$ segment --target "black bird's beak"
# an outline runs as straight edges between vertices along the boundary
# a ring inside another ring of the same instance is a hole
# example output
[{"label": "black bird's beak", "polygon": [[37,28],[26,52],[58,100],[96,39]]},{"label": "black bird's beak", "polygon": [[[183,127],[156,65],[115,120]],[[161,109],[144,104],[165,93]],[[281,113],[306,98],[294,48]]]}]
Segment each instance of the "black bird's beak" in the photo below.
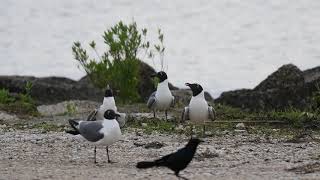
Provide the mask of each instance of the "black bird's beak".
[{"label": "black bird's beak", "polygon": [[152,74],[151,76],[152,78],[157,77],[157,74]]},{"label": "black bird's beak", "polygon": [[202,143],[206,141],[203,140],[199,140],[201,144]]},{"label": "black bird's beak", "polygon": [[190,87],[190,83],[185,83],[186,86]]}]

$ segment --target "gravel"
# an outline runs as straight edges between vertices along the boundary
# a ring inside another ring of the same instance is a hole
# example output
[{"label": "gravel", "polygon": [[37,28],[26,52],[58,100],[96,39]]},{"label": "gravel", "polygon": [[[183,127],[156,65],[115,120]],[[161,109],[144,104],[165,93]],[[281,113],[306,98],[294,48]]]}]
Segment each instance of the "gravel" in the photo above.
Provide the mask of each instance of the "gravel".
[{"label": "gravel", "polygon": [[[148,160],[165,155],[176,150],[184,145],[188,141],[188,137],[177,135],[165,135],[155,133],[151,135],[141,134],[134,133],[130,131],[125,133],[122,140],[109,147],[111,159],[117,163],[112,164],[108,164],[106,154],[104,147],[99,147],[97,151],[97,158],[98,164],[93,164],[93,147],[85,142],[82,138],[73,136],[62,132],[54,132],[42,133],[37,130],[27,130],[5,131],[3,126],[0,130],[0,179],[118,179],[178,179],[173,176],[171,171],[165,168],[156,168],[144,170],[139,170],[134,167],[137,161]],[[320,153],[319,143],[313,142],[293,143],[289,143],[274,139],[266,141],[257,135],[245,134],[241,134],[231,135],[227,134],[223,136],[209,137],[204,139],[205,143],[201,144],[194,159],[187,169],[181,172],[181,175],[190,179],[320,179],[319,167],[312,171],[305,171],[296,169],[300,167],[306,168],[314,164],[318,165]],[[156,142],[166,144],[158,149],[146,149],[145,146],[138,146],[134,144],[147,144],[152,142]],[[295,171],[288,171],[291,169],[295,169]]]}]

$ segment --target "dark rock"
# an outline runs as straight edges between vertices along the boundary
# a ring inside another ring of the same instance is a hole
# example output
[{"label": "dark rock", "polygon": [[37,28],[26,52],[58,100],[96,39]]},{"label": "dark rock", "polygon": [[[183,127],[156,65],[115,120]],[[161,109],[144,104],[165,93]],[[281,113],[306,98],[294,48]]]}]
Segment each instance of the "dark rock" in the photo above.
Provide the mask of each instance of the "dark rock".
[{"label": "dark rock", "polygon": [[268,91],[274,89],[282,89],[296,87],[300,87],[304,85],[304,78],[303,73],[299,68],[292,64],[288,64],[281,67],[275,72],[270,75],[263,81],[257,86],[253,89],[256,91]]},{"label": "dark rock", "polygon": [[150,143],[149,143],[144,146],[144,148],[148,149],[152,148],[153,149],[159,149],[163,147],[164,145],[165,147],[165,144],[160,142],[155,141]]},{"label": "dark rock", "polygon": [[[192,96],[192,93],[190,89],[180,89],[178,90],[172,90],[172,93],[175,98],[176,105],[177,104],[182,104],[186,105],[189,104],[190,100]],[[209,104],[213,105],[214,101],[214,100],[210,94],[209,92],[205,91],[205,99],[207,100]]]},{"label": "dark rock", "polygon": [[20,93],[25,91],[25,86],[27,82],[31,82],[33,86],[31,92],[31,96],[35,99],[37,104],[42,104],[55,103],[60,102],[65,100],[78,99],[84,100],[88,99],[98,101],[96,100],[101,100],[101,96],[102,98],[104,93],[91,86],[80,84],[76,81],[67,78],[59,77],[52,77],[38,78],[30,76],[0,76],[0,88],[4,88],[8,90],[13,93]]},{"label": "dark rock", "polygon": [[[50,104],[57,103],[62,101],[71,100],[83,100],[102,101],[104,95],[103,91],[93,86],[88,76],[85,76],[78,81],[75,81],[67,78],[61,77],[49,77],[39,78],[31,76],[0,76],[0,88],[8,89],[11,93],[15,94],[20,93],[25,91],[25,86],[27,82],[31,82],[33,86],[31,92],[31,96],[35,99],[37,104]],[[140,74],[141,79],[139,80],[138,91],[140,95],[143,100],[147,100],[149,96],[155,89],[150,75],[155,73],[154,69],[146,63],[142,62],[141,61]],[[178,89],[171,84],[170,83],[170,87],[174,89]]]},{"label": "dark rock", "polygon": [[308,107],[309,101],[313,93],[316,89],[315,85],[317,81],[320,81],[320,78],[316,79],[318,70],[308,70],[304,72],[299,69],[295,66],[291,64],[289,64],[281,67],[275,72],[269,76],[257,86],[253,89],[244,89],[226,92],[222,93],[220,97],[216,99],[216,102],[253,111],[267,110],[271,110],[275,109],[280,110],[284,110],[292,107],[300,109],[304,109]]},{"label": "dark rock", "polygon": [[306,83],[310,83],[312,82],[320,79],[320,66],[310,69],[304,71],[303,73],[304,79]]}]

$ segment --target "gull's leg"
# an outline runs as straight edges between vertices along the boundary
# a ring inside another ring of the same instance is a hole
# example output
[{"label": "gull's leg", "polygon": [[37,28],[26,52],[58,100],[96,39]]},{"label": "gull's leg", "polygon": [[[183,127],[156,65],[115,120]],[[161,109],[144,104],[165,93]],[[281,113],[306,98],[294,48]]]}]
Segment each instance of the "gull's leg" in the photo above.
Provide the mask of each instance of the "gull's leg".
[{"label": "gull's leg", "polygon": [[165,110],[165,119],[167,122],[167,114],[168,114],[167,110]]},{"label": "gull's leg", "polygon": [[154,109],[153,112],[154,118],[156,118],[156,114]]},{"label": "gull's leg", "polygon": [[107,155],[108,161],[108,163],[114,163],[114,162],[110,160],[109,153],[108,146],[106,146]]},{"label": "gull's leg", "polygon": [[94,146],[94,163],[97,163],[96,158],[96,146]]}]

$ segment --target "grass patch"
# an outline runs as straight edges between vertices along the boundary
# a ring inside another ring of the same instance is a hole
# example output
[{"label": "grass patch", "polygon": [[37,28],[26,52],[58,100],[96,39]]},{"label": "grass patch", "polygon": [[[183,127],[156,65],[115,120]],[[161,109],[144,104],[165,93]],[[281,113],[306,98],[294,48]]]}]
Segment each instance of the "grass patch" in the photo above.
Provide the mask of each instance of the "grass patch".
[{"label": "grass patch", "polygon": [[14,96],[10,94],[10,92],[6,89],[0,89],[0,110],[3,110],[9,113],[11,113],[19,115],[24,115],[39,116],[36,105],[30,94],[31,92],[32,84],[28,81],[25,86],[25,93],[20,93]]},{"label": "grass patch", "polygon": [[149,134],[150,134],[153,132],[158,132],[163,134],[167,134],[178,133],[178,132],[175,127],[176,127],[176,124],[173,122],[166,121],[154,118],[152,119],[143,119],[138,121],[136,120],[128,121],[127,125],[125,126],[132,128],[142,129],[144,133]]},{"label": "grass patch", "polygon": [[10,125],[7,126],[10,128],[12,128],[18,130],[35,129],[42,130],[40,131],[44,133],[49,132],[60,132],[64,131],[65,126],[63,125],[58,125],[50,123],[45,122],[41,122],[41,123],[30,124],[24,123],[17,123]]}]

